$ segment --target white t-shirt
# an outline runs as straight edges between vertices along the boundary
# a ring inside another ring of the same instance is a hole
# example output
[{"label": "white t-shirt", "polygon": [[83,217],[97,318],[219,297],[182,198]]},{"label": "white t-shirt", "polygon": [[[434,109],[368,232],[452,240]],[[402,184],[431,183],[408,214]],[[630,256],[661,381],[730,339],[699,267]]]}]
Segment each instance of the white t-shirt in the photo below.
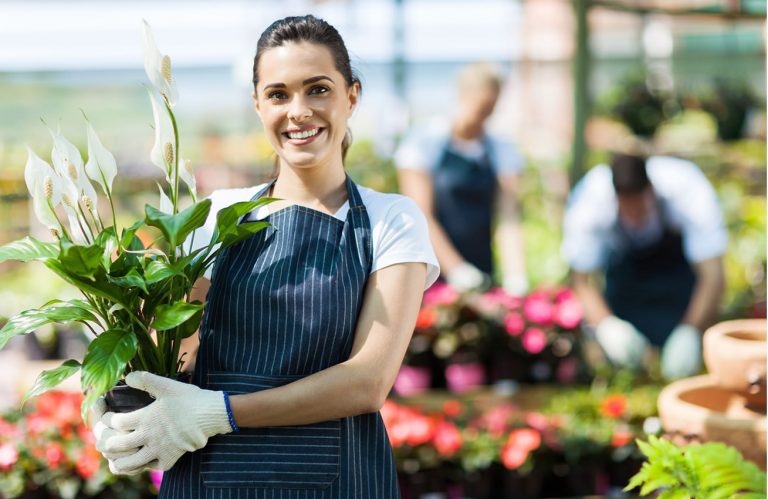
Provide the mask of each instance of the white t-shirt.
[{"label": "white t-shirt", "polygon": [[[470,160],[478,160],[485,154],[485,146],[482,140],[476,139],[467,141],[450,137],[450,130],[443,126],[439,126],[424,130],[417,130],[404,139],[394,156],[396,167],[402,169],[412,169],[426,171],[432,171],[437,168],[446,146],[450,142],[450,150]],[[490,143],[489,159],[492,167],[497,175],[515,175],[523,168],[523,157],[512,143],[493,135],[486,134],[486,140]]]},{"label": "white t-shirt", "polygon": [[[398,194],[382,193],[357,185],[371,223],[373,259],[370,273],[395,264],[411,262],[422,262],[427,264],[427,274],[424,290],[432,285],[439,275],[439,266],[430,241],[427,223],[423,214],[414,202],[409,198]],[[267,184],[261,184],[253,187],[214,190],[209,197],[213,203],[205,224],[195,231],[193,250],[210,242],[214,230],[218,211],[237,202],[248,201]],[[265,218],[269,212],[269,206],[262,206],[253,213],[249,214],[248,220]],[[348,200],[333,216],[338,219],[344,221],[349,210]],[[213,264],[206,270],[205,277],[211,279]],[[190,236],[185,243],[189,252]]]},{"label": "white t-shirt", "polygon": [[[663,216],[672,227],[682,233],[684,255],[689,262],[695,263],[724,254],[727,246],[727,233],[715,191],[700,169],[692,162],[677,158],[662,156],[648,158],[646,165],[647,174],[656,194],[662,201]],[[563,257],[573,269],[579,272],[591,272],[603,269],[606,265],[609,252],[619,243],[614,229],[618,215],[618,206],[612,182],[612,173],[609,165],[599,165],[590,170],[578,183],[573,190],[569,199],[564,219],[564,233],[561,251]],[[658,237],[646,237],[649,233],[661,236],[659,218],[644,229],[645,234],[636,234],[635,241],[645,240],[640,246],[651,244],[658,241]]]}]

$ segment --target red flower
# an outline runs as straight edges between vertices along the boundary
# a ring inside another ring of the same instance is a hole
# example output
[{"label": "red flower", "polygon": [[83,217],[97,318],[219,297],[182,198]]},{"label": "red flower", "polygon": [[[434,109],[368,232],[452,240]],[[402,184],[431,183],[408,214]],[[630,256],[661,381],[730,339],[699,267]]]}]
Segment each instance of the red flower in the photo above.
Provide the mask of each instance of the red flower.
[{"label": "red flower", "polygon": [[525,419],[526,424],[532,428],[539,431],[543,431],[550,426],[547,416],[537,412],[530,412],[526,414]]},{"label": "red flower", "polygon": [[523,465],[527,459],[529,452],[523,448],[505,445],[502,449],[501,454],[502,462],[507,469],[516,469]]},{"label": "red flower", "polygon": [[100,469],[102,456],[93,446],[86,446],[85,448],[78,458],[75,464],[76,471],[83,479],[88,480]]},{"label": "red flower", "polygon": [[506,445],[523,449],[529,452],[537,449],[541,444],[541,435],[537,430],[526,428],[513,430],[507,438]]},{"label": "red flower", "polygon": [[611,447],[621,447],[630,444],[632,441],[634,436],[630,429],[625,425],[618,425],[614,430],[611,440]]},{"label": "red flower", "polygon": [[543,291],[535,291],[526,297],[523,308],[525,316],[531,322],[542,325],[549,325],[553,323],[554,310],[554,306],[550,300],[549,296]]},{"label": "red flower", "polygon": [[435,310],[431,307],[424,307],[419,310],[416,322],[416,328],[423,329],[429,328],[433,326],[437,319],[437,314]]},{"label": "red flower", "polygon": [[463,412],[463,408],[461,403],[457,400],[448,400],[443,404],[442,409],[444,414],[449,417],[453,417],[457,416]]},{"label": "red flower", "polygon": [[64,452],[61,446],[57,443],[51,443],[46,446],[45,452],[46,460],[49,468],[53,469],[57,469],[61,463],[64,457]]},{"label": "red flower", "polygon": [[506,432],[511,416],[516,412],[516,408],[509,404],[502,404],[492,408],[482,416],[481,423],[492,436],[501,436]]},{"label": "red flower", "polygon": [[9,422],[4,419],[0,418],[0,437],[7,439],[17,439],[22,436],[22,432],[18,425]]},{"label": "red flower", "polygon": [[517,336],[522,333],[525,327],[525,322],[521,314],[517,312],[509,312],[504,318],[504,322],[505,328],[508,334],[512,336]]},{"label": "red flower", "polygon": [[615,419],[622,417],[626,410],[627,404],[626,398],[623,395],[618,394],[614,395],[610,395],[603,400],[601,404],[601,412],[604,416]]},{"label": "red flower", "polygon": [[445,457],[449,457],[453,455],[461,448],[463,441],[460,433],[457,427],[452,423],[443,420],[436,425],[433,443],[438,453]]},{"label": "red flower", "polygon": [[522,340],[522,347],[528,352],[532,354],[537,354],[544,350],[547,344],[547,338],[545,333],[540,328],[529,328],[523,333]]}]

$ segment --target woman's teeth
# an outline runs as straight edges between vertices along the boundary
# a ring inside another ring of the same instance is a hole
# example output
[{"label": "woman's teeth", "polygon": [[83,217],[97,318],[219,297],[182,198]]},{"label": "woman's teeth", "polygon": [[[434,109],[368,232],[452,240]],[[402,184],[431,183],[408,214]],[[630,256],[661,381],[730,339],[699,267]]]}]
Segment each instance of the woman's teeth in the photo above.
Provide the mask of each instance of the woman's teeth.
[{"label": "woman's teeth", "polygon": [[288,135],[290,139],[305,139],[314,136],[318,133],[320,128],[299,132],[289,132]]}]

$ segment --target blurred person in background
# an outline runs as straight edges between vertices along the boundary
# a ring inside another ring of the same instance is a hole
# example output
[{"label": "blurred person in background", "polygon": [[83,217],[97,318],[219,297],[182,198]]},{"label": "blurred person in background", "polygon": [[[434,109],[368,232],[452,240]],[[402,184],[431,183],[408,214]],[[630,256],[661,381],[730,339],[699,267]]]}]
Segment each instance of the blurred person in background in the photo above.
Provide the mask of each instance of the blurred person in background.
[{"label": "blurred person in background", "polygon": [[[517,194],[519,173],[524,160],[514,145],[487,132],[485,125],[497,102],[503,82],[497,67],[487,63],[475,63],[462,68],[458,78],[457,110],[448,126],[416,131],[405,138],[395,155],[400,191],[415,200],[428,219],[431,240],[443,272],[441,277],[459,291],[486,289],[496,276],[507,291],[517,295],[524,294],[528,289]],[[500,277],[495,272],[492,248],[494,241],[499,251]]]},{"label": "blurred person in background", "polygon": [[[595,328],[596,338],[611,363],[630,368],[639,368],[649,344],[661,348],[661,367],[664,378],[674,379],[697,374],[701,370],[702,332],[716,317],[724,288],[723,256],[727,245],[727,235],[721,210],[713,187],[695,164],[678,158],[657,156],[646,159],[638,155],[614,154],[610,165],[599,165],[588,172],[572,191],[565,213],[562,252],[571,269],[573,286],[584,307],[586,321]],[[602,272],[605,288],[599,289],[596,278]]]}]

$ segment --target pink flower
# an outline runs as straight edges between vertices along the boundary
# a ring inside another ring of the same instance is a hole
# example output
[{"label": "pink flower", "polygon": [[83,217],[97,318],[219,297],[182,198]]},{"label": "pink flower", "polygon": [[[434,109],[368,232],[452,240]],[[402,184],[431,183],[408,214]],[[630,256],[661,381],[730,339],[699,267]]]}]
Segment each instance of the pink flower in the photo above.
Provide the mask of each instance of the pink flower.
[{"label": "pink flower", "polygon": [[422,392],[428,389],[431,384],[431,373],[428,367],[417,367],[406,365],[402,365],[395,380],[393,387],[397,393],[403,396],[411,396]]},{"label": "pink flower", "polygon": [[439,281],[424,292],[423,303],[426,306],[445,305],[449,305],[454,303],[458,300],[459,296],[458,292],[445,283]]},{"label": "pink flower", "polygon": [[532,354],[537,354],[543,351],[546,346],[547,342],[546,334],[540,328],[529,328],[523,333],[522,340],[522,347],[528,352]]},{"label": "pink flower", "polygon": [[543,431],[549,427],[549,422],[547,416],[537,412],[528,412],[525,417],[526,424],[532,428],[539,431]]},{"label": "pink flower", "polygon": [[571,356],[561,360],[557,366],[555,376],[558,381],[565,384],[573,382],[577,374],[578,364],[577,360]]},{"label": "pink flower", "polygon": [[64,452],[60,444],[55,443],[51,443],[46,446],[45,453],[47,463],[49,468],[53,469],[57,469],[61,463],[64,457]]},{"label": "pink flower", "polygon": [[163,471],[154,469],[149,472],[151,481],[155,488],[159,490],[160,488],[163,476]]},{"label": "pink flower", "polygon": [[508,334],[512,336],[517,336],[522,333],[525,327],[525,322],[521,314],[517,312],[510,312],[504,317],[504,322],[505,328]]},{"label": "pink flower", "polygon": [[541,435],[537,430],[526,428],[518,429],[512,431],[508,437],[506,444],[508,446],[516,447],[524,449],[529,452],[537,449],[541,444]]},{"label": "pink flower", "polygon": [[8,443],[0,445],[0,469],[5,470],[9,470],[17,462],[18,458],[18,453],[14,446]]},{"label": "pink flower", "polygon": [[438,453],[445,457],[449,457],[455,454],[462,446],[462,437],[457,427],[453,424],[447,421],[440,421],[435,428],[435,433],[433,442]]},{"label": "pink flower", "polygon": [[525,316],[531,322],[542,325],[548,325],[552,324],[554,316],[554,307],[548,295],[542,291],[537,291],[528,295],[525,300],[523,308]]},{"label": "pink flower", "polygon": [[479,363],[455,363],[447,366],[445,370],[445,374],[447,385],[449,390],[456,393],[460,393],[485,383],[485,371],[483,365]]},{"label": "pink flower", "polygon": [[509,469],[516,469],[524,464],[528,456],[528,451],[523,448],[505,445],[502,449],[501,456],[503,465]]},{"label": "pink flower", "polygon": [[509,420],[516,412],[516,407],[510,404],[502,404],[493,407],[481,417],[481,423],[484,425],[488,432],[494,436],[500,436],[506,432]]},{"label": "pink flower", "polygon": [[556,306],[555,311],[555,322],[564,329],[573,329],[577,327],[581,321],[582,317],[582,307],[578,300],[574,298],[571,298],[560,301]]}]

